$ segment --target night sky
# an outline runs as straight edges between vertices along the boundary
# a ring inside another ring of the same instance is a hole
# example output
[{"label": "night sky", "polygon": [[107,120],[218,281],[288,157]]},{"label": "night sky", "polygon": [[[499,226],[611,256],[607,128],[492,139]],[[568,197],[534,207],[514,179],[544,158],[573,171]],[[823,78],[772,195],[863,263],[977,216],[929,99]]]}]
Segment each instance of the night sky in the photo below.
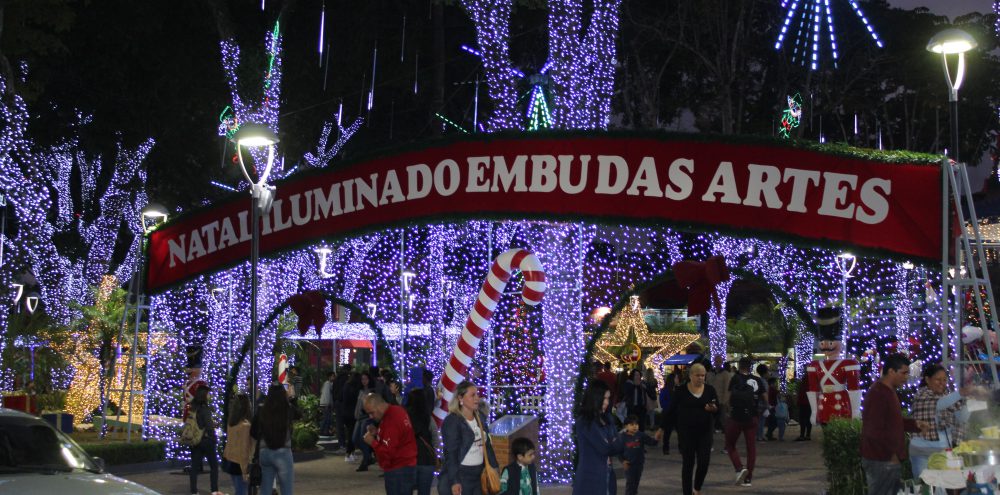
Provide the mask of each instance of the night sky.
[{"label": "night sky", "polygon": [[991,0],[889,0],[889,4],[895,7],[906,9],[912,9],[920,7],[926,7],[936,14],[948,16],[952,20],[957,16],[974,12],[989,13],[992,9],[992,4]]}]

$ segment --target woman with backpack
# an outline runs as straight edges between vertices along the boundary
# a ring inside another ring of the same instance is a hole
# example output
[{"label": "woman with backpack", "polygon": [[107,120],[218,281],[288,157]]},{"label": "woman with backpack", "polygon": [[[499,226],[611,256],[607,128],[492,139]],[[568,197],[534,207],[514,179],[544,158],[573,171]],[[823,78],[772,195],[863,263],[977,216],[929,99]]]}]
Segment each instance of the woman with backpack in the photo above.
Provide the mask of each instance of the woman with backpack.
[{"label": "woman with backpack", "polygon": [[212,413],[209,403],[208,395],[210,388],[206,385],[201,385],[196,389],[189,414],[193,416],[198,427],[202,432],[201,441],[191,447],[191,463],[189,475],[190,490],[192,494],[198,493],[197,478],[202,469],[202,458],[207,458],[210,470],[210,484],[212,495],[220,495],[218,484],[219,473],[217,451],[217,440]]},{"label": "woman with backpack", "polygon": [[259,442],[259,461],[261,468],[261,487],[271,487],[277,478],[280,495],[292,495],[294,477],[291,444],[292,423],[300,417],[298,409],[292,404],[288,391],[280,384],[273,384],[269,388],[263,405],[252,423],[251,436]]},{"label": "woman with backpack", "polygon": [[[758,426],[758,404],[764,400],[765,384],[760,378],[750,374],[752,360],[748,357],[744,357],[739,360],[738,373],[734,375],[729,384],[731,415],[725,429],[725,447],[736,472],[736,485],[751,486],[751,480],[756,458],[756,434]],[[736,447],[736,442],[741,434],[745,437],[747,452],[747,461],[745,469],[741,461],[739,453]]]}]

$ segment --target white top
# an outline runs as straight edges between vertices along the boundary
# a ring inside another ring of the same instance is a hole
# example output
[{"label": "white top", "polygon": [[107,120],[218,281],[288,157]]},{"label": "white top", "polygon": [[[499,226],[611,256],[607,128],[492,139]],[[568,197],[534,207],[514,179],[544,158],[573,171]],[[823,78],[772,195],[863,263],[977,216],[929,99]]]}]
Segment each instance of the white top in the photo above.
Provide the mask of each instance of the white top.
[{"label": "white top", "polygon": [[474,433],[474,440],[468,452],[461,462],[461,465],[466,466],[475,466],[482,465],[484,460],[483,441],[483,435],[477,421],[475,419],[471,420],[465,420]]},{"label": "white top", "polygon": [[321,390],[320,403],[321,406],[331,406],[333,402],[332,399],[332,385],[333,383],[328,380],[323,383]]}]

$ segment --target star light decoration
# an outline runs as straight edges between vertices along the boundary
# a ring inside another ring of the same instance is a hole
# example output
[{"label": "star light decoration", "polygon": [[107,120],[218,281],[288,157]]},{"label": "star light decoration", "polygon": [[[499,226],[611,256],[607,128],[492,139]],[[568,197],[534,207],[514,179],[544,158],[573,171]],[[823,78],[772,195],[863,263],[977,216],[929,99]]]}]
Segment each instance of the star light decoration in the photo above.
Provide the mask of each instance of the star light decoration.
[{"label": "star light decoration", "polygon": [[[684,349],[699,338],[699,334],[667,334],[651,333],[646,325],[638,295],[631,295],[629,304],[623,307],[617,318],[617,323],[613,332],[603,334],[596,344],[593,356],[595,360],[602,362],[615,362],[622,361],[621,352],[633,343],[644,349],[651,348],[655,349],[645,357],[646,364],[660,363]],[[654,372],[659,366],[654,366]]]},{"label": "star light decoration", "polygon": [[[793,62],[801,62],[804,66],[808,58],[811,70],[817,70],[822,49],[821,44],[825,24],[825,30],[834,67],[837,68],[838,51],[831,0],[782,0],[781,7],[787,11],[774,46],[775,50],[781,49],[787,35],[794,35],[795,41],[792,51]],[[878,35],[859,6],[857,0],[847,0],[855,14],[861,21],[878,47],[882,48],[883,44]],[[799,17],[797,24],[795,18],[797,13]],[[798,27],[792,27],[795,23]]]},{"label": "star light decoration", "polygon": [[[551,82],[551,127],[561,129],[606,129],[610,115],[616,63],[616,39],[619,28],[619,11],[622,0],[595,0],[591,3],[580,0],[563,0],[549,3],[549,47],[548,62],[540,73],[547,73]],[[482,59],[489,95],[493,102],[493,112],[487,121],[486,130],[492,132],[508,129],[523,129],[526,125],[517,110],[517,80],[525,76],[511,62],[509,22],[514,0],[461,0],[462,4],[476,28],[478,51]]]}]

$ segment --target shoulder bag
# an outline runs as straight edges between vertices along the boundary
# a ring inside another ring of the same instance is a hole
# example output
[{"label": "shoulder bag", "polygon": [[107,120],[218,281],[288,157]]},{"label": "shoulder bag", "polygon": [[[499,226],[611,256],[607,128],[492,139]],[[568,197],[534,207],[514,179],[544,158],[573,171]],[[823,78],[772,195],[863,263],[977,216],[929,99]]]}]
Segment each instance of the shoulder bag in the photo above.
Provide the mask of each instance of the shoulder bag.
[{"label": "shoulder bag", "polygon": [[476,413],[476,418],[482,434],[484,438],[484,446],[483,451],[484,461],[484,465],[481,477],[481,487],[484,495],[496,495],[500,493],[501,489],[500,477],[497,469],[490,464],[489,459],[488,452],[492,450],[492,445],[490,441],[489,434],[483,425],[478,413]]}]

